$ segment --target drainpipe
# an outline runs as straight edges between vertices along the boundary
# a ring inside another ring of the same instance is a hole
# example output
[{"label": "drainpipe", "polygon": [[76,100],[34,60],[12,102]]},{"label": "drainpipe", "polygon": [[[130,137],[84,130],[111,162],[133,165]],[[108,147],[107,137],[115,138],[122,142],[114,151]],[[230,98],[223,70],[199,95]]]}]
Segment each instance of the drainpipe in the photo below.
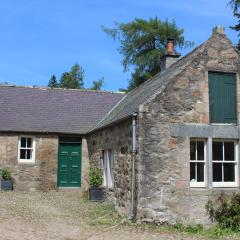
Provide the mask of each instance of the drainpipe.
[{"label": "drainpipe", "polygon": [[137,149],[136,142],[136,125],[137,113],[133,113],[132,116],[132,167],[131,165],[132,169],[131,184],[131,207],[129,217],[130,220],[134,220],[136,216],[135,213],[135,178],[135,165]]}]

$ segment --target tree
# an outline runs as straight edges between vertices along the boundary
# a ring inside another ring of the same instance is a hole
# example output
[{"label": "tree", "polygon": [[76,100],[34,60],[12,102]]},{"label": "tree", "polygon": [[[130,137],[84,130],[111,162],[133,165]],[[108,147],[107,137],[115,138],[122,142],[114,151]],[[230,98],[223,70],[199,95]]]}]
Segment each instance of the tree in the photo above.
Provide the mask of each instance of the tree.
[{"label": "tree", "polygon": [[89,89],[94,90],[101,90],[104,84],[104,77],[101,77],[101,78],[95,81],[93,81],[93,86]]},{"label": "tree", "polygon": [[80,65],[76,63],[77,64],[74,64],[71,68],[70,75],[71,73],[72,78],[72,82],[75,87],[76,85],[76,88],[83,88],[84,82],[83,84],[84,75],[84,71]]},{"label": "tree", "polygon": [[60,80],[60,84],[59,84],[61,88],[75,88],[72,84],[72,78],[70,73],[68,72],[64,72],[61,77]]},{"label": "tree", "polygon": [[[240,7],[240,0],[231,0],[229,3],[231,6],[233,10],[233,14],[237,19],[237,24],[234,26],[232,26],[230,27],[238,32],[238,36],[240,36],[240,15],[239,11]],[[237,46],[239,50],[240,48],[240,40],[239,39]]]},{"label": "tree", "polygon": [[9,83],[5,81],[6,82],[0,82],[0,86],[6,86],[11,84]]},{"label": "tree", "polygon": [[234,12],[237,12],[240,6],[240,0],[232,0],[228,3],[232,6]]},{"label": "tree", "polygon": [[78,89],[83,88],[84,82],[83,83],[84,75],[84,71],[80,65],[76,63],[71,68],[70,72],[64,72],[61,77],[60,82],[60,84],[59,84],[61,88],[67,88]]},{"label": "tree", "polygon": [[55,88],[59,87],[58,86],[58,84],[57,79],[55,75],[52,75],[48,83],[48,87]]},{"label": "tree", "polygon": [[113,28],[102,27],[104,32],[111,36],[114,40],[118,40],[120,43],[119,53],[123,55],[122,65],[123,64],[124,71],[128,71],[129,69],[133,67],[133,71],[131,80],[130,80],[128,89],[130,90],[141,84],[143,82],[160,71],[160,59],[165,53],[165,48],[168,38],[173,38],[176,46],[181,48],[185,46],[191,46],[193,43],[185,40],[183,34],[184,30],[177,27],[174,20],[170,21],[166,20],[162,21],[156,17],[145,20],[137,18],[131,22],[127,23],[115,23],[115,27]]}]

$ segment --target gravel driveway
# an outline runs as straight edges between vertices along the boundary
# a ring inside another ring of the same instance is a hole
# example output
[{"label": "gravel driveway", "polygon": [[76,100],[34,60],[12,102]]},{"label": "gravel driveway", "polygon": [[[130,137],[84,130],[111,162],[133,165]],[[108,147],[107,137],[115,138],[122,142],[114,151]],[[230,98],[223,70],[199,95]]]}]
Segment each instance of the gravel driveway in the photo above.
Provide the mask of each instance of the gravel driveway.
[{"label": "gravel driveway", "polygon": [[108,203],[98,204],[94,203],[90,203],[81,199],[78,193],[74,192],[58,192],[38,193],[0,192],[0,239],[3,240],[57,240],[112,240],[116,239],[127,240],[147,240],[172,239],[176,240],[181,239],[201,239],[187,236],[151,230],[144,230],[140,228],[129,226],[123,226],[121,223],[122,219],[119,217]]}]

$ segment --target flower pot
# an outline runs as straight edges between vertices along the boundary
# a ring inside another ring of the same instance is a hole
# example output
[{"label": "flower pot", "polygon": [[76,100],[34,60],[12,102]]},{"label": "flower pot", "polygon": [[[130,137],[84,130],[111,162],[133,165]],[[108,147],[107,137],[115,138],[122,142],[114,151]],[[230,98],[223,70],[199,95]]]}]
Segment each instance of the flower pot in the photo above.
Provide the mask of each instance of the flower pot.
[{"label": "flower pot", "polygon": [[102,201],[104,198],[104,193],[102,188],[90,188],[89,191],[89,200],[92,201]]},{"label": "flower pot", "polygon": [[1,189],[5,191],[9,191],[13,190],[13,182],[10,180],[3,180],[2,178],[1,183]]}]

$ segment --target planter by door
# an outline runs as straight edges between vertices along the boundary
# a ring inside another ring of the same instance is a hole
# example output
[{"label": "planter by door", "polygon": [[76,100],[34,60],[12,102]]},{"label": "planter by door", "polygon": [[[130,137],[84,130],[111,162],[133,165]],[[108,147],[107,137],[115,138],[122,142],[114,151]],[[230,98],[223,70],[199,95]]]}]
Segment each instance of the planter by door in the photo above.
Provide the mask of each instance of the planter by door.
[{"label": "planter by door", "polygon": [[89,200],[92,201],[102,201],[104,197],[104,193],[102,188],[90,188],[89,191]]},{"label": "planter by door", "polygon": [[9,191],[13,190],[13,184],[11,180],[1,180],[1,189],[5,191]]}]

